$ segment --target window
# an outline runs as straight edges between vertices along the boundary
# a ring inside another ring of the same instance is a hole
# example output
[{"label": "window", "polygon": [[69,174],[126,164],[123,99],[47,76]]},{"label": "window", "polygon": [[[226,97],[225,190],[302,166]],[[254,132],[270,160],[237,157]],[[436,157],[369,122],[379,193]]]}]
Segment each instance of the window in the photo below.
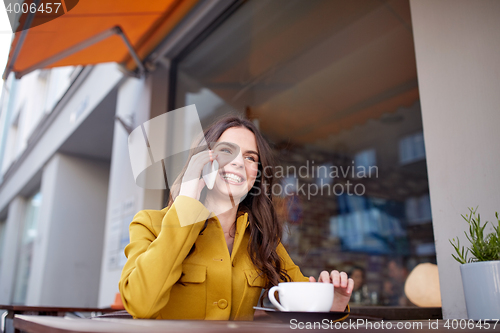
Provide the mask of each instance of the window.
[{"label": "window", "polygon": [[376,149],[367,149],[355,154],[354,158],[356,169],[356,175],[359,177],[364,177],[368,176],[375,175],[377,165],[376,160]]},{"label": "window", "polygon": [[428,193],[418,197],[411,197],[406,199],[405,206],[407,219],[409,224],[419,224],[431,221],[432,216],[431,215],[430,197]]},{"label": "window", "polygon": [[13,302],[15,304],[25,304],[26,299],[26,295],[31,269],[32,259],[35,241],[38,231],[39,209],[40,211],[42,197],[40,192],[39,192],[27,199],[26,209],[19,255],[19,259],[17,265],[16,282],[15,282]]},{"label": "window", "polygon": [[407,136],[406,136],[400,140],[399,145],[399,150],[400,162],[402,165],[425,159],[425,149],[424,144],[423,133],[421,132]]},{"label": "window", "polygon": [[51,112],[55,106],[66,92],[71,84],[75,77],[75,72],[82,68],[71,66],[66,67],[60,67],[51,69],[48,75],[48,82],[47,93],[44,110],[47,113]]},{"label": "window", "polygon": [[1,263],[2,261],[4,248],[6,228],[6,221],[4,220],[0,220],[0,266],[1,268]]},{"label": "window", "polygon": [[[420,262],[436,262],[432,247],[433,233],[429,202],[424,202],[429,193],[426,163],[407,163],[424,159],[422,125],[414,50],[409,1],[387,2],[324,0],[310,0],[266,1],[247,1],[201,39],[194,42],[182,56],[171,63],[176,68],[175,109],[195,103],[203,126],[229,111],[235,111],[256,122],[280,159],[282,192],[276,191],[287,202],[282,214],[290,234],[286,239],[287,250],[304,275],[317,275],[322,269],[351,271],[357,265],[366,271],[365,288],[370,297],[358,302],[369,304],[400,305],[398,295],[389,294],[388,282],[401,287],[404,281],[390,281],[394,270],[409,271]],[[416,216],[406,205],[415,197],[418,203]],[[426,223],[412,224],[418,219]]]},{"label": "window", "polygon": [[6,148],[5,153],[2,160],[2,174],[4,174],[11,164],[15,161],[18,150],[20,138],[19,131],[18,126],[19,128],[19,121],[20,115],[23,110],[23,106],[21,106],[14,118],[12,122],[8,128],[8,133],[6,139]]}]

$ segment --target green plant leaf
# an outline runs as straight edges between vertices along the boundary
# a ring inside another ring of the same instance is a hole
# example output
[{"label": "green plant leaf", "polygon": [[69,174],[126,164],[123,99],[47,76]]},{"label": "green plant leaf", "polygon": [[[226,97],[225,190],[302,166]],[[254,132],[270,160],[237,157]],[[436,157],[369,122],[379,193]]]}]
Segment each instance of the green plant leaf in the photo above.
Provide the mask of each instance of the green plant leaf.
[{"label": "green plant leaf", "polygon": [[[449,240],[455,251],[455,254],[452,254],[453,258],[462,264],[469,262],[483,261],[496,260],[500,260],[500,220],[498,212],[495,213],[498,223],[498,227],[493,225],[494,232],[485,235],[484,231],[488,223],[488,220],[482,226],[480,214],[477,213],[478,205],[475,209],[469,206],[469,214],[463,215],[462,213],[461,216],[468,224],[468,231],[463,231],[470,244],[467,248],[461,246],[458,237],[455,244],[455,237],[452,242]],[[469,253],[473,256],[467,258]]]}]

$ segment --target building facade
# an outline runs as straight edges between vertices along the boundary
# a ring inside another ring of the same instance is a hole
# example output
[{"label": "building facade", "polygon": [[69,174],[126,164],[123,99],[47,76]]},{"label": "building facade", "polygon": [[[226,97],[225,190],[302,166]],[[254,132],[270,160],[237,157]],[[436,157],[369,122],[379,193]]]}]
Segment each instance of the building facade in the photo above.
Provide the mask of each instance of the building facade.
[{"label": "building facade", "polygon": [[403,293],[405,278],[418,263],[438,264],[444,318],[467,318],[458,264],[451,258],[452,248],[448,241],[467,228],[459,216],[477,204],[485,219],[492,219],[500,201],[498,166],[500,157],[495,148],[498,141],[500,66],[497,61],[500,49],[495,33],[500,27],[498,1],[425,1],[352,2],[330,1],[270,1],[199,1],[156,48],[146,73],[136,78],[115,63],[37,69],[19,79],[9,75],[2,94],[0,121],[0,304],[106,307],[113,303],[125,258],[123,249],[128,242],[128,226],[137,210],[164,208],[169,191],[143,189],[135,184],[128,149],[129,130],[166,112],[195,103],[203,128],[228,111],[252,119],[270,142],[279,160],[281,186],[272,192],[286,203],[280,213],[287,228],[282,241],[304,274],[317,276],[322,269],[360,270],[364,286],[351,301],[360,304],[413,306]]}]

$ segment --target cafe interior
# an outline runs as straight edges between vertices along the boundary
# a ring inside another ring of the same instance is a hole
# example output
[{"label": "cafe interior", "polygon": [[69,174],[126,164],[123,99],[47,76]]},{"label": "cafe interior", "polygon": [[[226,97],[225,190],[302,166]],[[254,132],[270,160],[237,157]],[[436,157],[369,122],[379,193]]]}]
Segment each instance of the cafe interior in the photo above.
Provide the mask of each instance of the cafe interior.
[{"label": "cafe interior", "polygon": [[361,276],[353,298],[354,304],[369,305],[415,306],[405,295],[403,288],[408,273],[420,263],[436,263],[417,75],[409,3],[404,1],[378,2],[354,2],[313,1],[314,5],[300,1],[282,2],[249,2],[176,61],[177,75],[175,107],[196,104],[203,125],[209,123],[216,117],[232,110],[242,110],[248,118],[253,120],[273,146],[283,171],[280,181],[287,191],[274,191],[286,202],[281,212],[286,222],[284,241],[292,258],[305,275],[317,276],[322,269],[355,272]]}]

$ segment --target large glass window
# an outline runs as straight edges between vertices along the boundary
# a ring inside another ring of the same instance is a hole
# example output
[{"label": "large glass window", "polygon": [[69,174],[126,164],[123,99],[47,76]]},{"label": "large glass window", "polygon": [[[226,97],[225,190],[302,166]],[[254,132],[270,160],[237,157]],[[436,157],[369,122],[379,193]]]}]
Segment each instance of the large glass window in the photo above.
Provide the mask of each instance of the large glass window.
[{"label": "large glass window", "polygon": [[13,304],[25,304],[29,279],[34,251],[35,240],[37,235],[38,229],[39,209],[40,211],[42,197],[40,191],[27,200],[22,237],[19,255],[19,259],[17,265],[17,271],[14,291]]},{"label": "large glass window", "polygon": [[380,2],[374,1],[312,0],[260,1],[246,2],[202,40],[197,41],[186,55],[177,60],[176,108],[195,103],[204,126],[228,111],[236,111],[253,120],[273,145],[284,171],[281,180],[286,192],[277,193],[287,201],[286,216],[287,233],[282,238],[292,258],[305,275],[317,276],[322,269],[351,271],[357,282],[353,303],[380,305],[411,305],[404,295],[403,286],[408,273],[420,262],[436,263],[419,96],[409,2],[404,0]]}]

